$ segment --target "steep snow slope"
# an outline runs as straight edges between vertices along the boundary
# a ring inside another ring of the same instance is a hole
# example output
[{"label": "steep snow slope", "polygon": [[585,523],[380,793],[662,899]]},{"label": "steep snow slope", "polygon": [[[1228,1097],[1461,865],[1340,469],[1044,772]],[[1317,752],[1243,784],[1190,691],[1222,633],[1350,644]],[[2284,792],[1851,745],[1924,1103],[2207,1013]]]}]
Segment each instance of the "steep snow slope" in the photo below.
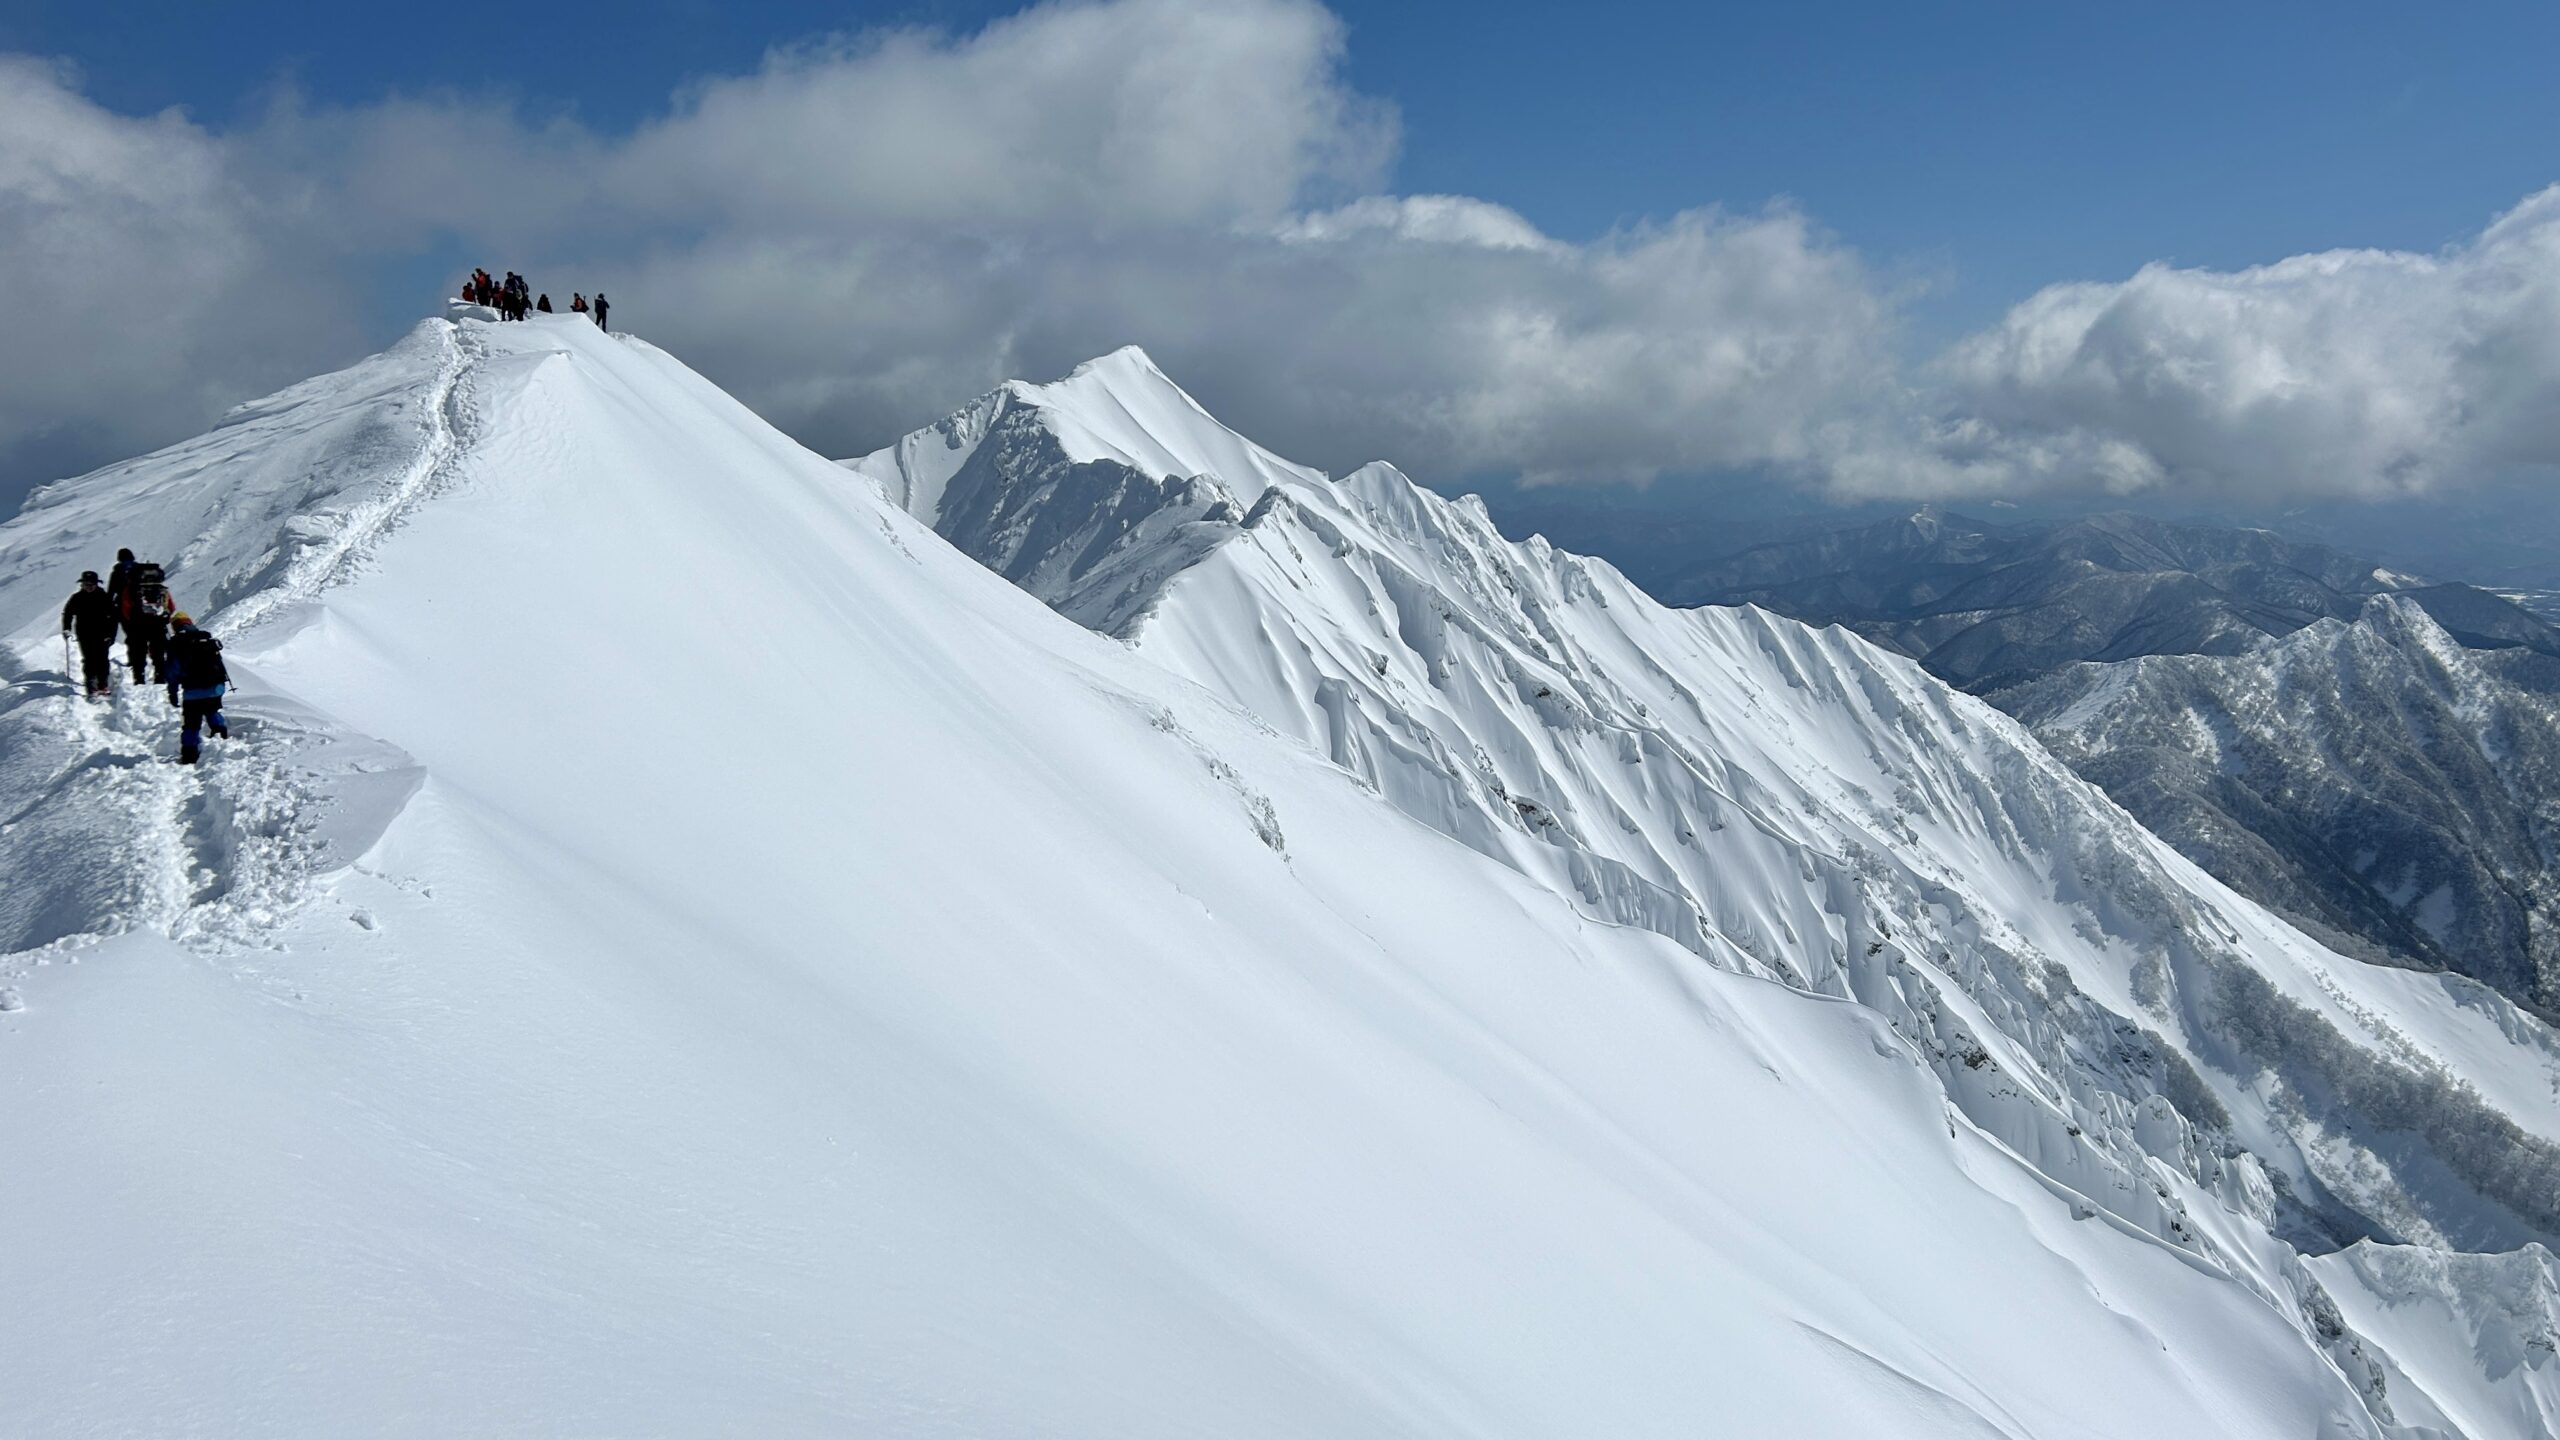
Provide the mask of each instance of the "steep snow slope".
[{"label": "steep snow slope", "polygon": [[2374,599],[2353,623],[2323,621],[2236,657],[2162,656],[2116,665],[2073,667],[1993,698],[2081,771],[2201,864],[2276,907],[2337,933],[2370,937],[2406,963],[2456,970],[2560,1016],[2560,664],[2528,651],[2469,651],[2406,597]]},{"label": "steep snow slope", "polygon": [[[1382,464],[1330,483],[1292,474],[1256,485],[1080,461],[1081,484],[1063,485],[1039,415],[1014,411],[1015,429],[989,428],[952,467],[967,483],[1023,496],[996,563],[1090,624],[1084,590],[1041,591],[1039,576],[1107,573],[1147,580],[1108,607],[1141,654],[1207,686],[1334,760],[1404,810],[1611,922],[1650,930],[1725,968],[1859,1000],[1923,1048],[1957,1106],[2061,1186],[2326,1318],[2334,1319],[2277,1236],[2315,1250],[2366,1236],[2474,1248],[2505,1248],[2560,1234],[2560,1040],[2472,981],[2378,969],[2327,952],[2198,871],[2053,760],[2009,720],[1838,630],[1819,633],[1752,609],[1676,612],[1654,605],[1605,565],[1500,537],[1476,505],[1433,497]],[[1162,511],[1059,512],[1082,495],[1168,496]],[[1021,540],[1075,536],[1072,565]],[[967,549],[984,541],[944,509],[944,532]],[[886,476],[906,452],[893,448],[854,467]]]},{"label": "steep snow slope", "polygon": [[[1267,466],[1247,484],[1142,472],[1118,480],[1115,494],[1221,491],[1251,509],[1088,517],[1060,512],[1088,492],[1053,484],[1057,443],[1017,437],[1061,412],[1099,366],[1050,388],[1052,407],[987,431],[954,480],[1030,495],[1003,539],[1074,534],[1082,569],[1161,577],[1121,605],[1142,652],[1327,754],[1414,815],[1616,922],[1649,928],[1727,967],[1862,1000],[1932,1048],[1959,1100],[2031,1153],[2098,1167],[2140,1224],[2177,1234],[2176,1206],[2133,1177],[2158,1158],[2205,1187],[2239,1186],[2221,1163],[2236,1138],[2292,1187],[2274,1219],[2314,1231],[2502,1246],[2560,1233],[2560,1207],[2543,1183],[2560,1178],[2560,1045],[2490,996],[2339,959],[2241,901],[2141,830],[2000,715],[1861,642],[1750,610],[1666,611],[1601,563],[1500,537],[1477,504],[1435,497],[1381,463],[1333,483]],[[1112,410],[1199,415],[1171,381],[1121,354]],[[2149,1143],[2130,1112],[2157,1099],[2184,1117]],[[1003,554],[1014,573],[1055,574],[1048,556],[1018,545]],[[2511,1173],[2507,1141],[2529,1137],[2530,1179]],[[2485,1125],[2500,1141],[2479,1155],[2451,1153]],[[2401,1075],[2425,1091],[2424,1118],[2408,1113]],[[1168,393],[1149,402],[1126,394],[1131,373]],[[2455,1080],[2502,1101],[2483,1111]],[[2271,1108],[2261,1083],[2298,1092]],[[876,475],[903,451],[856,463]]]},{"label": "steep snow slope", "polygon": [[2403,1420],[2472,1435],[2560,1435],[2560,1264],[2539,1244],[2505,1255],[2462,1255],[2421,1248],[2362,1244],[2312,1262],[2339,1302],[2343,1317],[2363,1333],[2380,1339],[2386,1348],[2394,1406]]},{"label": "steep snow slope", "polygon": [[1321,483],[1321,474],[1285,462],[1220,425],[1133,346],[1090,362],[1054,385],[1011,382],[936,425],[849,466],[881,485],[891,500],[928,522],[960,548],[1079,622],[1108,634],[1127,633],[1170,574],[1190,564],[1219,533],[1195,522],[1236,522],[1255,499],[1275,485]]},{"label": "steep snow slope", "polygon": [[[269,401],[206,439],[60,486],[0,533],[16,672],[0,722],[0,793],[15,824],[61,824],[61,864],[135,874],[139,899],[69,887],[10,956],[0,1034],[0,1346],[12,1357],[0,1431],[25,1434],[1695,1435],[2381,1436],[2375,1374],[2299,1269],[2272,1295],[2264,1262],[2120,1223],[1948,1109],[1937,1078],[1875,1014],[1699,963],[1740,944],[1596,922],[1529,875],[1415,824],[1330,762],[1130,650],[1062,622],[646,344],[567,319],[427,325],[391,355]],[[124,538],[175,557],[174,582],[228,636],[245,698],[200,772],[163,766],[171,722],[147,695],[87,707],[48,658],[63,573]],[[1772,969],[1820,977],[1869,932],[1777,931],[1803,902],[1739,896]],[[1770,720],[1836,703],[1834,642],[1767,630],[1807,677]],[[1723,778],[1728,829],[1758,833],[1790,777],[1754,788]],[[1820,871],[1749,877],[1787,890],[1843,883]]]}]

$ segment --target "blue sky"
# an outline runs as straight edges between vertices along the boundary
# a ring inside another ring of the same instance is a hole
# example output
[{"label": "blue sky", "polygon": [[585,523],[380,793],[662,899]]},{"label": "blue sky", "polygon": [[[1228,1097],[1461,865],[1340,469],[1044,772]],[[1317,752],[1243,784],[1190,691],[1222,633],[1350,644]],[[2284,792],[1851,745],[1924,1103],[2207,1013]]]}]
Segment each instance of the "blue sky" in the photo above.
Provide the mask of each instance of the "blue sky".
[{"label": "blue sky", "polygon": [[876,446],[1009,375],[1044,376],[1133,340],[1238,426],[1319,465],[1392,457],[1432,483],[1781,484],[1837,496],[2406,497],[2552,473],[2560,454],[2560,96],[2560,7],[1519,4],[1290,0],[1065,0],[1031,9],[987,3],[330,7],[16,0],[0,24],[0,265],[51,277],[19,319],[62,342],[0,358],[0,493],[199,429],[221,406],[389,343],[471,262],[525,270],[546,290],[611,288],[621,317],[831,454]]},{"label": "blue sky", "polygon": [[[1569,238],[1707,203],[1750,204],[1789,195],[1865,252],[1941,287],[1922,315],[1939,327],[1969,327],[2052,280],[2117,278],[2154,259],[2228,269],[2337,245],[2434,250],[2558,176],[2551,141],[2560,134],[2560,5],[2100,5],[1824,3],[1730,6],[1624,0],[1573,5],[1344,0],[1350,82],[1402,111],[1401,189],[1486,196]],[[492,91],[618,129],[660,112],[688,77],[751,71],[770,46],[888,23],[969,29],[1020,7],[1009,4],[662,3],[392,6],[18,1],[0,19],[0,48],[63,56],[82,65],[92,95],[128,112],[181,104],[212,117],[235,116],[286,82],[323,101],[360,104],[392,91]]]}]

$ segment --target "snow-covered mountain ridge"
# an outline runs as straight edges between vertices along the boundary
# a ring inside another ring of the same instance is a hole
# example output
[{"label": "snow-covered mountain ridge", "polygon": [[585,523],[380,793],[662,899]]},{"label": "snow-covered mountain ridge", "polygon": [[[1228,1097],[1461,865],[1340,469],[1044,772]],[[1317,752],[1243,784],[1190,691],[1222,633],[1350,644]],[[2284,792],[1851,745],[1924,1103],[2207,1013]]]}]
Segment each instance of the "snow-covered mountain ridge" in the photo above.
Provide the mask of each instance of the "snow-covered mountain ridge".
[{"label": "snow-covered mountain ridge", "polygon": [[1653,930],[1722,967],[1860,1001],[1920,1045],[1960,1109],[2065,1184],[2158,1236],[2226,1258],[2254,1253],[2270,1293],[2291,1282],[2261,1243],[2269,1232],[2316,1251],[2363,1236],[2499,1250],[2559,1234],[2560,1042],[2482,985],[2367,966],[2324,950],[2196,870],[2055,761],[2009,719],[1838,629],[1819,632],[1753,609],[1666,611],[1604,564],[1499,536],[1479,505],[1434,496],[1380,463],[1334,481],[1265,456],[1242,478],[1081,450],[1064,437],[1095,427],[1078,409],[1181,415],[1191,455],[1205,411],[1127,351],[1051,387],[1011,387],[901,445],[849,463],[895,498],[922,493],[908,471],[925,445],[965,508],[919,506],[953,541],[1053,604],[1325,754],[1409,813],[1611,922]]},{"label": "snow-covered mountain ridge", "polygon": [[[1220,479],[1241,512],[1166,527],[1206,554],[1132,609],[1135,648],[1067,623],[651,346],[564,317],[498,326],[466,313],[359,367],[294,388],[195,441],[57,486],[1,531],[0,807],[15,891],[41,876],[0,960],[0,1220],[7,1433],[1226,1435],[2410,1436],[2390,1376],[2422,1377],[2437,1412],[2495,1416],[2533,1370],[2474,1370],[2376,1350],[2264,1217],[2395,1215],[2392,1234],[2530,1227],[2486,1171],[2424,1187],[2406,1136],[2323,1130],[2369,1112],[2324,1094],[2288,1120],[2285,1085],[2391,1083],[2440,1105],[2417,1060],[2462,1077],[2541,1144],[2529,1027],[2454,993],[2382,988],[2159,861],[2156,895],[2046,840],[2096,823],[1978,715],[1853,642],[1750,616],[1694,635],[1643,614],[1622,643],[1696,648],[1622,675],[1588,616],[1621,582],[1560,557],[1473,572],[1413,537],[1473,525],[1369,476],[1360,509],[1279,476]],[[91,707],[69,694],[52,625],[68,576],[123,543],[171,561],[173,587],[230,643],[236,737],[180,771],[156,696]],[[1185,619],[1202,666],[1221,633],[1186,590],[1234,566],[1270,668],[1381,658],[1412,712],[1399,721],[1348,682],[1270,720],[1169,669],[1155,637]],[[2077,1038],[2147,993],[2199,1008],[2253,976],[2336,1034],[2245,1087],[2132,1024]],[[1433,766],[1459,720],[1544,789],[1490,790]],[[1410,582],[1450,612],[1380,641],[1360,599]],[[1689,934],[1690,872],[1647,858],[1687,806],[1712,881]],[[1601,792],[1555,779],[1569,759],[1649,838],[1603,849]],[[1545,658],[1488,618],[1505,600],[1553,625]],[[2364,1154],[2371,1173],[2285,1207],[2276,1175],[2342,1176]],[[1983,866],[1858,929],[1959,852]],[[1850,851],[1899,813],[1912,856]],[[1429,655],[1468,713],[1435,715]],[[1094,563],[1143,559],[1091,527]],[[1807,992],[1869,986],[1886,1012]],[[1652,734],[1615,706],[1680,715]]]},{"label": "snow-covered mountain ridge", "polygon": [[[1749,608],[1672,612],[1652,603],[1603,563],[1500,537],[1477,504],[1436,497],[1379,463],[1332,483],[1237,440],[1203,443],[1205,412],[1143,359],[1125,351],[1053,386],[1008,388],[966,413],[996,416],[941,453],[953,465],[938,520],[949,538],[1089,625],[1134,636],[1138,650],[1323,752],[1416,816],[1616,922],[1650,928],[1728,967],[1867,1002],[1934,1044],[1960,1097],[1977,1089],[1959,1068],[1982,1030],[2005,1032],[2055,1128],[2123,1133],[2122,1118],[2076,1113],[2067,1092],[2112,1025],[2163,1029],[2191,1056],[2233,1048],[2213,1003],[2294,997],[2365,1052],[2421,1056],[2454,1051],[2387,1020],[2422,999],[2459,1011],[2487,1002],[2468,982],[2418,982],[2330,956],[2198,874],[2049,757],[2008,719],[1838,630],[1819,632]],[[2532,1215],[2429,1215],[2433,1184],[2347,1199],[2346,1231],[2506,1245],[2552,1233],[2560,1215],[2525,1189],[2491,1205]],[[1256,467],[1239,481],[1179,473],[1160,459],[1113,459],[1070,441],[1132,413],[1181,416],[1184,438],[1166,446],[1117,445],[1124,456],[1250,454]],[[2370,1157],[2279,1165],[2306,1204]],[[2560,1114],[2540,1070],[2515,1116],[2542,1134]],[[915,439],[852,465],[875,479],[897,474]],[[1091,605],[1095,575],[1114,577],[1109,605]],[[2071,1035],[2043,1034],[2059,1012]]]},{"label": "snow-covered mountain ridge", "polygon": [[2560,1014],[2560,662],[2524,649],[2481,651],[2463,647],[2426,611],[2404,597],[2379,597],[2351,622],[2323,621],[2235,656],[2156,656],[2119,664],[2076,666],[1994,697],[2064,757],[2193,857],[2320,932],[2371,937],[2385,955],[2473,975],[2552,1014]]}]

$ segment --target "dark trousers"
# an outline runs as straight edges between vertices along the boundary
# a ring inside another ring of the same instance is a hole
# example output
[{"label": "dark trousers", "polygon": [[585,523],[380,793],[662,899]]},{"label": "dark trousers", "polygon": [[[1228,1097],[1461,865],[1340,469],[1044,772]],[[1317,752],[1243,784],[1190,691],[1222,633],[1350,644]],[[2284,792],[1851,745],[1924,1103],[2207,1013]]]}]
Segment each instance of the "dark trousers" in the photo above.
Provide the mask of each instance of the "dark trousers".
[{"label": "dark trousers", "polygon": [[83,667],[85,689],[92,694],[109,690],[112,670],[112,633],[93,637],[84,633],[77,636]]},{"label": "dark trousers", "polygon": [[128,624],[126,630],[127,661],[137,683],[160,683],[165,680],[167,668],[167,636],[165,627]]},{"label": "dark trousers", "polygon": [[221,711],[222,697],[214,696],[209,698],[184,700],[182,713],[183,723],[181,742],[182,755],[192,756],[198,751],[200,744],[200,727],[209,727],[216,736],[227,736],[227,726]]}]

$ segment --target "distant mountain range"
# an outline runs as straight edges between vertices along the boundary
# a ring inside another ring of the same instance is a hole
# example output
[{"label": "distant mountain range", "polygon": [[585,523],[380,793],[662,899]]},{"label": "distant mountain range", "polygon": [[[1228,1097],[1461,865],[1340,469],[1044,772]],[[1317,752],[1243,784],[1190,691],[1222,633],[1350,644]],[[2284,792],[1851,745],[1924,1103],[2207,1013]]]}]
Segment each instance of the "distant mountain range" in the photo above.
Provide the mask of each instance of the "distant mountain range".
[{"label": "distant mountain range", "polygon": [[2237,656],[2159,655],[2113,664],[2080,664],[1988,697],[2034,729],[2058,755],[2208,870],[2342,948],[2371,950],[2473,975],[2549,1015],[2560,1014],[2560,662],[2526,648],[2466,649],[2409,594],[2374,597],[2353,623],[2325,619]]},{"label": "distant mountain range", "polygon": [[1751,604],[1811,623],[1841,625],[1988,699],[2029,725],[2062,758],[2207,871],[2340,946],[2380,960],[2474,976],[2550,1017],[2560,1013],[2560,628],[2513,599],[2475,586],[2406,574],[2335,549],[2270,533],[2113,514],[2044,523],[1993,524],[1927,508],[1891,519],[1768,543],[1657,578],[1668,600],[1689,605]]},{"label": "distant mountain range", "polygon": [[1673,604],[1753,604],[1814,623],[1835,623],[1918,660],[1949,682],[1982,694],[2032,680],[2067,664],[2162,655],[2234,655],[2323,619],[2353,621],[2376,595],[2406,595],[2466,648],[2524,648],[2560,657],[2560,629],[2510,599],[2472,585],[2435,582],[2267,532],[2180,524],[2120,512],[2057,523],[1997,525],[1928,508],[1894,520],[1756,547],[1665,580],[1664,597]]},{"label": "distant mountain range", "polygon": [[2503,590],[2496,592],[2545,620],[2560,622],[2560,591],[2544,590]]}]

